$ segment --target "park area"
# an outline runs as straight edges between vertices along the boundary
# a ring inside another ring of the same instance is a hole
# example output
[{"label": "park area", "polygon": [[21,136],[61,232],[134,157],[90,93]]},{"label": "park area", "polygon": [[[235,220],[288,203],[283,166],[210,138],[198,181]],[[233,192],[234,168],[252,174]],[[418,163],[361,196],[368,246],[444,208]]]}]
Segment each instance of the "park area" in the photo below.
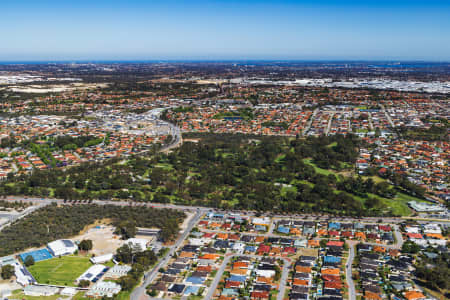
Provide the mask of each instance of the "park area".
[{"label": "park area", "polygon": [[88,257],[80,256],[65,256],[37,262],[28,268],[29,271],[37,281],[38,283],[65,286],[73,286],[75,285],[74,281],[92,265],[90,262]]}]

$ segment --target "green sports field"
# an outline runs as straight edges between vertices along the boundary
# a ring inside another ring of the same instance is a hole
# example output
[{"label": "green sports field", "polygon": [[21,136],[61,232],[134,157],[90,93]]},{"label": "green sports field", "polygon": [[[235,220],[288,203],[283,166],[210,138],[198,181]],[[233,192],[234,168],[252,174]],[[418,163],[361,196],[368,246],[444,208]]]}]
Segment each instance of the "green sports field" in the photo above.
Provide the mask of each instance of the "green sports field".
[{"label": "green sports field", "polygon": [[75,285],[74,281],[92,265],[90,262],[88,257],[74,256],[62,256],[64,257],[37,262],[32,266],[27,268],[30,272],[38,282],[38,283],[47,284],[74,286]]}]

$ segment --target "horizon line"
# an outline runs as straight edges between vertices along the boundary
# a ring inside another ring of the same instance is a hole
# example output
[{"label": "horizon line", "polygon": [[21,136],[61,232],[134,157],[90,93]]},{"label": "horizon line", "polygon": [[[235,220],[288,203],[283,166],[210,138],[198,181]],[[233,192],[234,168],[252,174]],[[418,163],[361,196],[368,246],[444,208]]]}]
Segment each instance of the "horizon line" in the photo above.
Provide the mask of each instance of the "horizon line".
[{"label": "horizon line", "polygon": [[437,60],[429,59],[431,60],[419,59],[327,59],[323,58],[313,59],[285,59],[265,58],[261,59],[255,58],[242,58],[232,59],[228,58],[220,59],[207,59],[209,58],[199,59],[189,58],[185,59],[179,58],[181,59],[34,59],[0,60],[0,64],[9,64],[32,63],[125,63],[129,62],[129,63],[170,62],[330,62],[347,63],[345,62],[356,63],[385,62],[392,63],[442,63],[440,64],[450,63],[450,60]]}]

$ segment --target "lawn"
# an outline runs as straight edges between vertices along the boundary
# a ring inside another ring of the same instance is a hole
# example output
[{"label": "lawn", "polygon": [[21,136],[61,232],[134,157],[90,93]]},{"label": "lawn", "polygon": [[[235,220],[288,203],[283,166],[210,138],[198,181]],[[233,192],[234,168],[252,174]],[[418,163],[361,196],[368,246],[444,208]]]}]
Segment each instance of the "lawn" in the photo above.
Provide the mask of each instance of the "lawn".
[{"label": "lawn", "polygon": [[401,192],[398,192],[396,196],[392,199],[381,198],[386,205],[390,207],[395,214],[402,216],[407,216],[411,215],[413,211],[409,208],[408,203],[408,202],[412,201],[423,202],[424,200],[411,196]]},{"label": "lawn", "polygon": [[92,265],[90,262],[88,257],[74,256],[63,256],[63,257],[37,262],[32,266],[28,268],[30,272],[39,283],[48,284],[74,286],[74,281]]},{"label": "lawn", "polygon": [[330,144],[326,147],[331,148],[337,146],[337,142],[334,142]]},{"label": "lawn", "polygon": [[331,174],[336,175],[336,172],[331,170],[323,169],[318,167],[313,163],[311,159],[304,159],[303,162],[314,167],[316,173],[324,175],[326,175],[326,176]]},{"label": "lawn", "polygon": [[122,291],[114,297],[114,299],[119,300],[126,300],[130,299],[131,291]]},{"label": "lawn", "polygon": [[171,164],[167,163],[159,163],[154,166],[157,167],[164,169],[162,170],[168,171],[173,170],[173,166]]},{"label": "lawn", "polygon": [[384,182],[387,180],[385,179],[384,179],[378,176],[374,175],[375,176],[362,176],[363,179],[366,179],[370,178],[376,183]]},{"label": "lawn", "polygon": [[290,191],[296,194],[297,192],[297,188],[294,186],[282,186],[281,191],[281,195],[283,196],[287,195],[285,194]]}]

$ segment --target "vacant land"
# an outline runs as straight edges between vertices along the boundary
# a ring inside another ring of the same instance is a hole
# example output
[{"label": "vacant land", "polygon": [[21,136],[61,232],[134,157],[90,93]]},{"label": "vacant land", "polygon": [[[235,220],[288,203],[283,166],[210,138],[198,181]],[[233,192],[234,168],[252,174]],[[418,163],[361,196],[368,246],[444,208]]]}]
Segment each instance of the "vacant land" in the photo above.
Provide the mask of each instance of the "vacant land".
[{"label": "vacant land", "polygon": [[96,226],[90,226],[83,234],[76,236],[76,240],[93,240],[93,249],[89,252],[98,256],[110,253],[115,253],[118,248],[123,245],[124,241],[120,239],[118,235],[114,234],[115,227],[110,225],[104,225],[105,223],[99,222],[95,222]]},{"label": "vacant land", "polygon": [[39,283],[48,284],[74,286],[74,281],[89,268],[91,264],[88,257],[80,256],[65,256],[60,258],[55,258],[48,260],[38,262],[34,265],[28,268],[30,272]]}]

